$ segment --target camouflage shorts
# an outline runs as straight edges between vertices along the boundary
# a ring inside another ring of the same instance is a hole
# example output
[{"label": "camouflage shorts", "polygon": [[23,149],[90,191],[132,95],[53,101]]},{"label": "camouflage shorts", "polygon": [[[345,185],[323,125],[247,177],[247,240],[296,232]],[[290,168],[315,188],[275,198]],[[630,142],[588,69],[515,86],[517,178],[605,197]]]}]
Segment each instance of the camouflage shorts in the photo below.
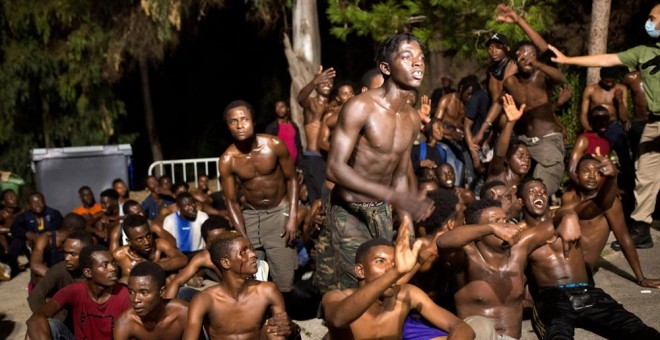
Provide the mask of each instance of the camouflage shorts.
[{"label": "camouflage shorts", "polygon": [[367,203],[350,203],[332,204],[316,245],[318,257],[314,279],[314,283],[322,293],[335,289],[356,288],[358,283],[354,270],[356,251],[361,244],[371,239],[381,237],[391,241],[393,235],[392,224],[392,213],[387,203],[383,202],[371,202]]}]

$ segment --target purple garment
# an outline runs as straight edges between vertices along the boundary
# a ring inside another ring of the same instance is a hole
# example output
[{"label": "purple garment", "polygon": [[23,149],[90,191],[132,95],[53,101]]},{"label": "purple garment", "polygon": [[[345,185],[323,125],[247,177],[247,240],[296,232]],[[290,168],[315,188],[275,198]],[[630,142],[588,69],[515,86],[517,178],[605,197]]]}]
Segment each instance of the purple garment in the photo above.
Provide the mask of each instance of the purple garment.
[{"label": "purple garment", "polygon": [[417,314],[409,314],[404,323],[402,335],[402,340],[426,340],[438,337],[448,336],[448,333],[442,330],[436,328],[426,323],[421,320],[421,316]]}]

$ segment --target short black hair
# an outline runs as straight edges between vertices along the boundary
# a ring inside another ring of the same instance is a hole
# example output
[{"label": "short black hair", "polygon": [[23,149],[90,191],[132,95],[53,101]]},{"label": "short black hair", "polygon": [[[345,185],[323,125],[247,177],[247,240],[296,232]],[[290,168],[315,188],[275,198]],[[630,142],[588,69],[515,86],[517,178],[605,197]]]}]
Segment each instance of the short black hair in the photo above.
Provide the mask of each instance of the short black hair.
[{"label": "short black hair", "polygon": [[115,200],[118,200],[119,198],[119,194],[113,189],[107,189],[102,192],[101,191],[100,197],[106,197],[111,198]]},{"label": "short black hair", "polygon": [[87,190],[92,191],[90,187],[86,185],[85,185],[81,187],[80,187],[78,191],[80,193],[82,193],[83,190]]},{"label": "short black hair", "polygon": [[93,264],[93,260],[92,255],[97,252],[109,252],[107,248],[101,245],[92,244],[94,245],[89,245],[83,248],[79,256],[79,269],[82,270],[86,268],[92,268]]},{"label": "short black hair", "polygon": [[125,234],[128,235],[128,230],[134,228],[145,225],[149,228],[149,226],[148,222],[146,218],[140,215],[128,215],[124,220],[122,224],[122,228]]},{"label": "short black hair", "polygon": [[590,154],[584,154],[579,160],[576,167],[575,171],[577,172],[583,162],[590,161],[600,162],[597,159]]},{"label": "short black hair", "polygon": [[481,199],[474,202],[468,206],[464,213],[465,215],[465,220],[467,225],[474,224],[480,224],[479,220],[480,220],[483,210],[491,208],[497,207],[501,208],[501,202],[496,200],[485,199]]},{"label": "short black hair", "polygon": [[[598,105],[590,109],[587,114],[587,118],[589,125],[593,128],[597,126],[600,119],[607,119],[609,122],[609,111],[606,107],[602,105]],[[605,115],[597,115],[597,113],[605,113]],[[603,117],[606,116],[608,117]]]},{"label": "short black hair", "polygon": [[125,215],[128,215],[128,211],[129,212],[131,207],[140,205],[141,204],[134,200],[128,200],[122,205],[122,209]]},{"label": "short black hair", "polygon": [[194,202],[194,199],[191,193],[187,192],[181,192],[183,193],[179,193],[176,197],[176,200],[177,204],[181,204],[182,201],[187,198],[193,200]]},{"label": "short black hair", "polygon": [[365,72],[361,79],[361,85],[365,87],[369,88],[373,79],[377,77],[378,76],[382,76],[382,74],[379,68],[373,68]]},{"label": "short black hair", "polygon": [[143,277],[150,276],[156,284],[158,289],[164,287],[166,283],[165,277],[165,273],[161,266],[151,261],[145,261],[139,263],[132,268],[130,272],[130,277]]},{"label": "short black hair", "polygon": [[516,44],[514,49],[513,50],[514,53],[524,46],[530,46],[535,50],[537,57],[540,56],[540,52],[537,46],[532,42],[528,40],[523,40]]},{"label": "short black hair", "polygon": [[242,106],[247,108],[250,113],[252,119],[254,119],[254,109],[252,105],[246,101],[242,100],[235,100],[231,102],[224,108],[223,115],[223,119],[226,121],[228,114],[229,111],[235,108],[240,107]]},{"label": "short black hair", "polygon": [[499,186],[505,186],[506,188],[506,184],[502,181],[498,180],[492,180],[490,181],[485,183],[482,187],[480,191],[480,199],[494,199],[494,197],[492,197],[491,190],[492,189]]},{"label": "short black hair", "polygon": [[603,79],[609,78],[610,79],[617,79],[619,78],[621,73],[619,67],[602,67],[600,70],[600,78]]},{"label": "short black hair", "polygon": [[27,195],[28,199],[33,196],[39,196],[43,199],[41,200],[45,200],[45,196],[40,192],[38,191],[34,191]]},{"label": "short black hair", "polygon": [[113,186],[118,183],[122,183],[125,184],[124,180],[120,178],[117,178],[112,181],[112,186]]},{"label": "short black hair", "polygon": [[184,190],[187,191],[189,190],[189,184],[185,182],[175,182],[172,187],[172,191],[174,192],[178,191],[178,189],[182,187],[186,189]]},{"label": "short black hair", "polygon": [[78,240],[83,247],[83,248],[90,245],[95,245],[93,236],[83,230],[76,230],[67,237],[67,239]]},{"label": "short black hair", "polygon": [[361,244],[358,248],[356,252],[355,259],[356,264],[360,263],[362,264],[365,259],[364,258],[370,250],[372,248],[378,246],[384,246],[393,247],[392,242],[381,237],[378,237],[367,241]]},{"label": "short black hair", "polygon": [[458,93],[461,94],[466,90],[472,86],[473,92],[481,88],[479,81],[476,75],[469,75],[465,77],[464,77],[459,81],[458,86]]},{"label": "short black hair", "polygon": [[529,184],[535,182],[539,182],[544,185],[545,185],[542,179],[538,178],[530,177],[524,177],[520,182],[517,187],[517,191],[516,194],[518,198],[522,198],[524,193],[524,187]]},{"label": "short black hair", "polygon": [[223,229],[227,231],[231,231],[232,230],[231,226],[227,220],[227,219],[217,216],[210,216],[207,220],[202,223],[201,228],[201,232],[202,238],[206,241],[209,232],[213,230],[219,229]]},{"label": "short black hair", "polygon": [[378,66],[381,62],[392,63],[392,54],[397,51],[401,43],[408,43],[412,41],[417,42],[421,48],[421,44],[417,38],[413,34],[409,33],[404,33],[400,34],[396,34],[392,36],[383,42],[379,47],[376,59],[376,63]]},{"label": "short black hair", "polygon": [[213,242],[209,250],[211,260],[218,270],[223,270],[221,263],[221,259],[226,258],[230,258],[231,256],[230,249],[231,251],[231,245],[239,238],[243,235],[233,232],[225,234],[221,237]]},{"label": "short black hair", "polygon": [[424,226],[428,234],[432,234],[436,232],[446,224],[448,220],[454,217],[456,212],[456,205],[459,201],[456,193],[452,190],[445,189],[440,187],[436,190],[427,192],[427,197],[435,203],[435,208],[428,218],[421,222],[421,225]]},{"label": "short black hair", "polygon": [[[427,137],[427,138],[432,134],[433,130],[433,126],[436,124],[440,124],[444,123],[439,119],[435,117],[431,117],[431,121],[428,123],[424,125],[423,135]],[[442,126],[444,130],[444,125],[442,125]]]},{"label": "short black hair", "polygon": [[80,230],[82,230],[87,224],[87,220],[80,215],[79,215],[75,213],[69,213],[62,219],[61,229]]},{"label": "short black hair", "polygon": [[519,140],[514,140],[516,141],[511,141],[508,148],[507,149],[505,157],[505,159],[508,163],[509,158],[512,157],[520,146],[525,146],[523,147],[527,148],[527,145],[523,142]]}]

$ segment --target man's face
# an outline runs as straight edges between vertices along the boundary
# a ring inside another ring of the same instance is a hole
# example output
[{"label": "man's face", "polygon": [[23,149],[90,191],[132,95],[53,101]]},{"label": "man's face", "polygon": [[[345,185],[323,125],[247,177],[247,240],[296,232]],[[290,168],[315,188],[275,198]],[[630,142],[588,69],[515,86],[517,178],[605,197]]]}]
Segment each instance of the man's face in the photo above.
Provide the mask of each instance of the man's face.
[{"label": "man's face", "polygon": [[126,215],[139,215],[145,217],[145,214],[143,209],[141,205],[137,204],[129,207],[128,211],[125,212]]},{"label": "man's face", "polygon": [[[383,246],[376,246],[371,248],[364,258],[362,263],[355,265],[361,267],[362,272],[365,283],[371,283],[379,278],[394,267],[394,248],[390,246],[381,245]],[[393,296],[394,293],[393,286],[388,288],[382,295],[386,297]]]},{"label": "man's face", "polygon": [[95,203],[94,201],[94,197],[92,191],[89,189],[82,189],[79,194],[81,201],[85,207],[90,207]]},{"label": "man's face", "polygon": [[190,220],[194,221],[197,217],[197,213],[196,206],[194,199],[193,199],[187,197],[180,199],[177,203],[177,205],[179,209],[181,215],[187,219]]},{"label": "man's face", "polygon": [[460,96],[461,101],[466,102],[469,100],[473,92],[473,88],[474,87],[470,86],[465,89],[461,91]]},{"label": "man's face", "polygon": [[609,112],[602,110],[595,110],[590,112],[589,113],[589,124],[593,131],[602,136],[603,137],[609,126],[610,122]]},{"label": "man's face", "polygon": [[348,100],[354,96],[354,91],[351,85],[344,85],[340,87],[339,87],[336,99],[340,104],[341,105],[345,104]]},{"label": "man's face", "polygon": [[422,50],[419,44],[415,41],[404,42],[404,41],[400,43],[397,51],[393,53],[391,65],[389,65],[390,78],[405,88],[419,88],[422,82],[425,68],[425,58]]},{"label": "man's face", "polygon": [[275,103],[275,110],[277,117],[281,119],[287,117],[289,114],[289,109],[287,104],[283,101],[279,101]]},{"label": "man's face", "polygon": [[532,182],[526,183],[523,189],[523,197],[521,197],[523,207],[531,216],[538,217],[543,215],[547,212],[548,204],[548,195],[547,190],[545,186],[542,182],[534,181]]},{"label": "man's face", "polygon": [[198,179],[198,188],[203,191],[205,192],[209,190],[209,178],[206,176],[200,176]]},{"label": "man's face", "polygon": [[250,138],[254,137],[254,129],[252,120],[252,116],[248,108],[244,106],[239,106],[228,111],[227,116],[227,122],[230,132],[235,140],[239,141],[243,141]]},{"label": "man's face", "polygon": [[16,194],[12,191],[7,191],[4,195],[2,199],[3,205],[8,208],[16,208],[18,205],[18,198]]},{"label": "man's face", "polygon": [[437,172],[439,185],[446,189],[453,189],[455,182],[455,174],[454,170],[452,166],[447,164],[444,164],[439,167]]},{"label": "man's face", "polygon": [[63,244],[62,248],[64,255],[66,269],[69,271],[73,271],[78,269],[79,263],[79,256],[81,251],[83,247],[80,240],[67,238]]},{"label": "man's face", "polygon": [[172,179],[168,177],[161,177],[158,182],[160,187],[164,189],[165,190],[171,190],[172,186]]},{"label": "man's face", "polygon": [[598,84],[606,90],[609,90],[615,86],[616,84],[616,79],[612,78],[602,78]]},{"label": "man's face", "polygon": [[528,74],[532,73],[536,69],[532,65],[530,61],[537,58],[535,47],[529,45],[523,45],[518,49],[516,53],[517,59],[517,63],[519,71],[523,73]]},{"label": "man's face", "polygon": [[579,167],[577,169],[578,185],[582,188],[590,191],[598,189],[601,182],[602,177],[600,171],[599,162],[595,160],[587,160],[580,163]]},{"label": "man's face", "polygon": [[158,187],[159,186],[158,181],[155,177],[148,177],[146,182],[146,186],[149,191],[151,192],[155,192]]},{"label": "man's face", "polygon": [[117,209],[118,205],[117,200],[111,197],[107,196],[103,196],[100,200],[100,205],[101,203],[102,210],[105,215],[113,215]]},{"label": "man's face", "polygon": [[97,251],[92,254],[92,265],[89,269],[91,277],[90,277],[93,282],[99,285],[107,287],[111,287],[116,284],[118,279],[117,272],[117,267],[114,263],[112,256],[108,251]]},{"label": "man's face", "polygon": [[334,82],[332,81],[328,81],[318,85],[316,88],[316,92],[320,95],[327,97],[330,95]]},{"label": "man's face", "polygon": [[[503,208],[497,207],[492,207],[483,210],[480,217],[479,222],[480,224],[497,223],[507,223],[507,215]],[[500,239],[493,235],[487,235],[480,240],[489,246],[489,247],[494,248],[504,248],[511,247],[506,242]]]},{"label": "man's face", "polygon": [[231,270],[237,273],[243,274],[247,276],[254,275],[257,271],[257,257],[253,247],[249,240],[243,237],[236,238],[232,246],[230,262],[231,264]]},{"label": "man's face", "polygon": [[506,55],[509,50],[509,49],[506,45],[496,42],[491,42],[487,47],[489,56],[492,62],[499,62],[503,60],[506,56]]},{"label": "man's face", "polygon": [[660,5],[657,5],[653,7],[649,14],[648,20],[652,21],[656,24],[655,26],[655,30],[660,29]]},{"label": "man's face", "polygon": [[516,174],[521,176],[527,174],[530,168],[531,161],[531,157],[528,150],[526,146],[522,144],[519,144],[515,152],[510,156],[508,160],[508,164],[511,170]]},{"label": "man's face", "polygon": [[43,213],[45,209],[45,202],[43,196],[39,195],[31,195],[28,199],[28,207],[30,211],[34,214],[39,215],[43,214]]},{"label": "man's face", "polygon": [[127,188],[125,184],[122,182],[115,182],[117,183],[113,184],[113,189],[118,193],[120,197],[125,197],[127,192]]},{"label": "man's face", "polygon": [[152,233],[147,224],[140,226],[128,229],[127,237],[128,237],[130,247],[138,254],[144,257],[148,256],[154,248],[154,242]]},{"label": "man's face", "polygon": [[129,294],[133,309],[138,316],[143,317],[148,316],[161,303],[162,299],[161,295],[163,291],[162,287],[158,287],[152,276],[130,276],[128,279],[128,286]]}]

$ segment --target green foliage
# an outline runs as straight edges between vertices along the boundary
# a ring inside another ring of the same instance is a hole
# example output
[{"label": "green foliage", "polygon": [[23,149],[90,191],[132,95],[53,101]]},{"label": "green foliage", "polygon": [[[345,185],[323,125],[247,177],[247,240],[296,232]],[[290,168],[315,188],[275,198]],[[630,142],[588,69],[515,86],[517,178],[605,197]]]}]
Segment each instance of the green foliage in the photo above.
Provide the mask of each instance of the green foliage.
[{"label": "green foliage", "polygon": [[[520,41],[526,37],[523,31],[516,25],[495,22],[495,7],[504,1],[494,0],[422,0],[418,1],[406,0],[369,1],[365,0],[344,1],[334,0],[329,2],[327,16],[332,24],[331,33],[344,41],[348,35],[369,36],[379,43],[395,33],[412,32],[429,50],[453,50],[464,56],[473,56],[486,57],[486,51],[483,44],[493,32],[505,33],[512,41]],[[559,0],[517,0],[508,2],[516,11],[538,31],[543,31],[553,23],[552,6],[557,4]]]},{"label": "green foliage", "polygon": [[581,126],[578,118],[581,110],[582,91],[585,87],[586,81],[585,73],[580,68],[571,68],[564,72],[567,79],[567,85],[571,87],[573,94],[571,98],[557,113],[560,121],[566,130],[566,138],[568,145],[573,145],[577,136],[577,132],[581,130]]}]

